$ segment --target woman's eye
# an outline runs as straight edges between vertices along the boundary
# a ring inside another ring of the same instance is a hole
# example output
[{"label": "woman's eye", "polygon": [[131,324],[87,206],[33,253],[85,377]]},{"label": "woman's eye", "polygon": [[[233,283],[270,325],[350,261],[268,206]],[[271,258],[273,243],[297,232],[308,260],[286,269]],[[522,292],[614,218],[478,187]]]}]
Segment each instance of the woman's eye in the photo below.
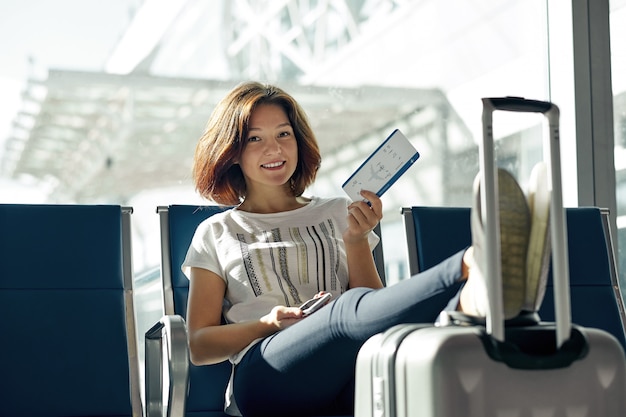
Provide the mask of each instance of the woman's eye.
[{"label": "woman's eye", "polygon": [[258,136],[248,137],[248,142],[256,142],[260,140],[260,138]]},{"label": "woman's eye", "polygon": [[279,135],[279,137],[286,137],[291,136],[291,132],[285,131],[286,132],[281,132]]}]

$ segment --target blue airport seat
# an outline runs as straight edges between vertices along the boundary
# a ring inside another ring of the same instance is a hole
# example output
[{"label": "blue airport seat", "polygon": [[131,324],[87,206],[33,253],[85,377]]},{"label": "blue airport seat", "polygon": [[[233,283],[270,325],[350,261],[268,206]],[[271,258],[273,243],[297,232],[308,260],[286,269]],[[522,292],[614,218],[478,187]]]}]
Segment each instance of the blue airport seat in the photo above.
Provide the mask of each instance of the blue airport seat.
[{"label": "blue airport seat", "polygon": [[143,416],[142,412],[132,300],[132,269],[130,239],[130,217],[132,209],[115,206],[57,205],[24,205],[2,204],[0,208],[0,315],[3,319],[0,349],[0,416]]},{"label": "blue airport seat", "polygon": [[[566,217],[567,221],[572,321],[578,325],[602,329],[614,335],[626,350],[623,300],[619,286],[607,211],[594,207],[566,208]],[[444,259],[471,244],[470,209],[454,207],[404,207],[402,211],[407,237],[409,268],[412,275],[436,265]],[[546,294],[539,313],[542,320],[554,321],[552,274],[550,270]]]},{"label": "blue airport seat", "polygon": [[[189,361],[185,322],[189,280],[182,272],[181,267],[197,226],[205,219],[226,209],[226,207],[214,206],[171,205],[158,207],[161,229],[161,261],[165,317],[146,333],[146,380],[147,416],[158,415],[163,406],[162,389],[165,370],[161,369],[163,344],[167,345],[171,358],[168,364],[170,377],[169,386],[169,407],[168,416],[205,417],[226,417],[223,410],[225,392],[232,367],[229,362],[206,366],[194,366]],[[375,262],[381,277],[385,283],[384,264],[381,243],[374,251]],[[376,231],[380,236],[380,227]]]},{"label": "blue airport seat", "polygon": [[146,333],[146,382],[147,416],[158,415],[163,403],[161,395],[162,379],[160,342],[165,339],[174,356],[170,364],[169,402],[171,410],[168,415],[190,417],[194,416],[223,417],[224,395],[232,367],[229,362],[206,366],[194,366],[189,361],[185,322],[186,315],[189,280],[182,272],[181,267],[197,226],[204,220],[217,213],[224,211],[227,207],[211,206],[170,205],[157,208],[160,217],[161,237],[161,273],[163,288],[163,301],[165,317]]}]

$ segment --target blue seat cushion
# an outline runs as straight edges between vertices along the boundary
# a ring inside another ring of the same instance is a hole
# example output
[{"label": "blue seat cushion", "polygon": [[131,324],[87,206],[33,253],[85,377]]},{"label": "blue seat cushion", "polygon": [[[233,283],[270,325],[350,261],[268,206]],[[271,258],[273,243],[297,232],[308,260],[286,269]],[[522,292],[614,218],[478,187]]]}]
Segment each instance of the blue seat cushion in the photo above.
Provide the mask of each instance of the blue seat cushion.
[{"label": "blue seat cushion", "polygon": [[0,290],[0,316],[3,320],[0,348],[0,364],[2,383],[0,394],[0,414],[10,416],[120,416],[129,415],[131,410],[123,292],[119,290],[46,290]]}]

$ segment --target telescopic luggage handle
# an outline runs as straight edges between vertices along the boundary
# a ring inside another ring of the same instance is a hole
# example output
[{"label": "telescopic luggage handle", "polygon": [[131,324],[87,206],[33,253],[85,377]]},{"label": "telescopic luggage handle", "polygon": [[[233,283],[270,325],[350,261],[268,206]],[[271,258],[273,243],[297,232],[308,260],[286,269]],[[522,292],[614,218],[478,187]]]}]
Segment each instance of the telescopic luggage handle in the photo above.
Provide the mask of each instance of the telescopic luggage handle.
[{"label": "telescopic luggage handle", "polygon": [[487,330],[496,340],[504,341],[504,319],[502,294],[501,258],[499,240],[499,220],[497,186],[497,175],[494,151],[492,121],[492,113],[497,110],[520,112],[542,113],[548,121],[544,145],[544,156],[550,176],[548,186],[551,195],[550,222],[555,308],[557,349],[569,339],[571,330],[571,309],[570,304],[567,235],[562,196],[559,127],[559,108],[551,102],[530,100],[519,97],[502,97],[500,98],[483,98],[483,140],[479,146],[480,150],[482,219],[485,231],[487,260],[486,270],[489,313],[486,318]]},{"label": "telescopic luggage handle", "polygon": [[509,97],[486,98],[482,99],[489,101],[494,110],[498,110],[520,112],[526,112],[545,113],[556,106],[550,102],[531,100],[519,97],[507,96]]}]

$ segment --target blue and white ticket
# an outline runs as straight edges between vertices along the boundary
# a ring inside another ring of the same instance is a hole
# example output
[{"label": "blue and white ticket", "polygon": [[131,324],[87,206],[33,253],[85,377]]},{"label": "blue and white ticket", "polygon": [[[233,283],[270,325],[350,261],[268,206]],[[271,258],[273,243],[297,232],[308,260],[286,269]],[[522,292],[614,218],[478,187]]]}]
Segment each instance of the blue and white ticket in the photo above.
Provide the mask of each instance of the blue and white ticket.
[{"label": "blue and white ticket", "polygon": [[345,182],[342,187],[343,189],[353,201],[363,200],[363,197],[359,194],[361,190],[367,190],[375,192],[379,197],[397,181],[400,177],[420,156],[418,152],[415,148],[400,130],[396,129],[387,138],[361,165]]}]

